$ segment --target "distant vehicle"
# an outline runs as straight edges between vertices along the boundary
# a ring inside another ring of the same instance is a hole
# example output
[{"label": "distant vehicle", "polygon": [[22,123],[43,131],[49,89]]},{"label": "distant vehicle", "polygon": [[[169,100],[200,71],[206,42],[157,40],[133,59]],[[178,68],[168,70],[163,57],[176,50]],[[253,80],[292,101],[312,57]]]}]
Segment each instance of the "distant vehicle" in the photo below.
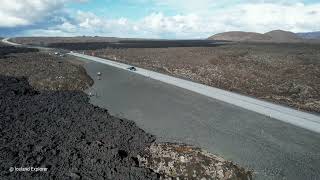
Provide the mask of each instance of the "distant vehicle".
[{"label": "distant vehicle", "polygon": [[59,52],[54,52],[54,55],[59,55]]},{"label": "distant vehicle", "polygon": [[138,70],[134,67],[132,66],[126,69],[133,71],[134,71]]}]

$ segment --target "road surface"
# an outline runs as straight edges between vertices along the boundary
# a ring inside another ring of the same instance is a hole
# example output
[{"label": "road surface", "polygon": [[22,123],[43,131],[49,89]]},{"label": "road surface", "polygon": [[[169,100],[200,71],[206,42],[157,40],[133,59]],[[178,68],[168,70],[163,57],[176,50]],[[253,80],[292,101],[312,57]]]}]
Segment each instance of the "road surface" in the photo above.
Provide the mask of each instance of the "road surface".
[{"label": "road surface", "polygon": [[2,42],[9,45],[16,46],[21,46],[23,45],[12,42],[9,41],[10,38],[4,38],[3,40],[2,38]]},{"label": "road surface", "polygon": [[47,52],[56,50],[53,48],[49,48],[37,46],[29,45],[25,45],[19,44],[9,41],[10,38],[5,38],[1,40],[3,43],[13,46],[21,47],[32,48],[36,48],[40,50],[41,51]]},{"label": "road surface", "polygon": [[[95,85],[87,91],[97,95],[91,98],[91,102],[96,105],[106,108],[114,115],[133,120],[143,129],[157,136],[158,141],[171,141],[182,142],[199,146],[222,157],[254,170],[256,174],[256,179],[320,179],[320,134],[269,117],[237,106],[233,105],[181,88],[148,78],[132,72],[123,70],[96,62],[88,62],[84,66],[89,74],[95,79]],[[101,80],[97,80],[97,71],[102,73]]]},{"label": "road surface", "polygon": [[[182,79],[177,78],[167,75],[148,70],[141,68],[134,68],[138,71],[133,71],[133,72],[141,75],[147,77],[176,86],[198,93],[209,97],[215,99],[244,108],[251,111],[255,112],[289,123],[315,132],[320,133],[320,117],[318,113],[318,115],[300,111],[290,108],[250,97],[231,92],[216,88]],[[128,71],[131,66],[129,65],[100,58],[77,53],[68,53],[74,56],[79,57],[98,62],[116,67],[120,69]]]}]

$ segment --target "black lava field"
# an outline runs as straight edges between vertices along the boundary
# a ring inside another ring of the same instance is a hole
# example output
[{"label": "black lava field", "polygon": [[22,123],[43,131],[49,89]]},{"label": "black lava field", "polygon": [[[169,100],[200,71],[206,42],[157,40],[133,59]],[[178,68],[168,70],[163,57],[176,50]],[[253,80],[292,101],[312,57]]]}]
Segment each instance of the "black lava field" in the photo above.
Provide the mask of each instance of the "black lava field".
[{"label": "black lava field", "polygon": [[2,58],[7,55],[13,53],[21,53],[34,52],[38,52],[38,49],[30,48],[17,47],[4,45],[2,44],[0,44],[0,58]]},{"label": "black lava field", "polygon": [[107,48],[159,48],[180,47],[213,47],[221,45],[225,43],[227,43],[222,41],[221,42],[209,40],[143,40],[145,41],[139,40],[134,40],[136,41],[130,40],[132,41],[107,42],[102,42],[70,43],[50,43],[46,46],[54,48],[60,48],[70,50],[93,50]]},{"label": "black lava field", "polygon": [[[44,91],[38,92],[33,89],[25,78],[17,78],[4,76],[0,76],[0,179],[120,179],[157,179],[158,175],[148,169],[139,168],[135,156],[142,151],[145,147],[155,140],[153,136],[140,129],[131,121],[114,117],[109,114],[107,110],[102,109],[89,104],[89,99],[85,93],[74,91]],[[39,167],[48,168],[48,172],[10,172],[9,167]]]}]

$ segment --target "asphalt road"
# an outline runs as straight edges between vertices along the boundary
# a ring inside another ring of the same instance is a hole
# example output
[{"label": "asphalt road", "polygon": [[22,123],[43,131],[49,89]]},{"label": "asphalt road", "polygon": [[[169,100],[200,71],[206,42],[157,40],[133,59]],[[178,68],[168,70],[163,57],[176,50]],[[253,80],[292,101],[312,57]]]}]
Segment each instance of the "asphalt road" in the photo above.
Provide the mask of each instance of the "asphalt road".
[{"label": "asphalt road", "polygon": [[[256,112],[260,114],[268,116],[287,123],[313,131],[320,134],[320,114],[313,114],[296,110],[291,108],[279,105],[247,96],[246,96],[221,89],[182,79],[160,73],[141,68],[135,67],[136,70],[131,72],[156,80],[179,87],[208,97],[241,107],[250,111]],[[133,66],[97,57],[85,55],[77,53],[69,53],[70,55],[78,57],[83,58],[97,62],[115,67],[127,71]]]},{"label": "asphalt road", "polygon": [[[182,142],[199,146],[226,159],[231,160],[241,165],[254,170],[256,179],[320,179],[320,134],[298,127],[283,122],[254,112],[183,89],[172,85],[167,84],[130,72],[96,62],[89,62],[84,65],[87,71],[95,80],[94,86],[87,91],[97,95],[91,98],[92,103],[108,109],[111,114],[133,120],[143,129],[157,136],[158,141],[171,141]],[[102,73],[101,80],[97,80],[97,71]]]}]

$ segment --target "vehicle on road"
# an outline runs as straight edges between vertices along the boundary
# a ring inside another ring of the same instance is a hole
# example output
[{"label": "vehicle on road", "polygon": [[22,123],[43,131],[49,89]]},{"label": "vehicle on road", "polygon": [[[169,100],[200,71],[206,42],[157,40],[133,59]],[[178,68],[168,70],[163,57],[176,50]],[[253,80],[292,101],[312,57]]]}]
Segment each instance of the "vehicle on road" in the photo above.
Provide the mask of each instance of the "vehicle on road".
[{"label": "vehicle on road", "polygon": [[132,67],[127,68],[128,70],[133,71],[137,71],[137,70],[134,66],[130,66]]}]

